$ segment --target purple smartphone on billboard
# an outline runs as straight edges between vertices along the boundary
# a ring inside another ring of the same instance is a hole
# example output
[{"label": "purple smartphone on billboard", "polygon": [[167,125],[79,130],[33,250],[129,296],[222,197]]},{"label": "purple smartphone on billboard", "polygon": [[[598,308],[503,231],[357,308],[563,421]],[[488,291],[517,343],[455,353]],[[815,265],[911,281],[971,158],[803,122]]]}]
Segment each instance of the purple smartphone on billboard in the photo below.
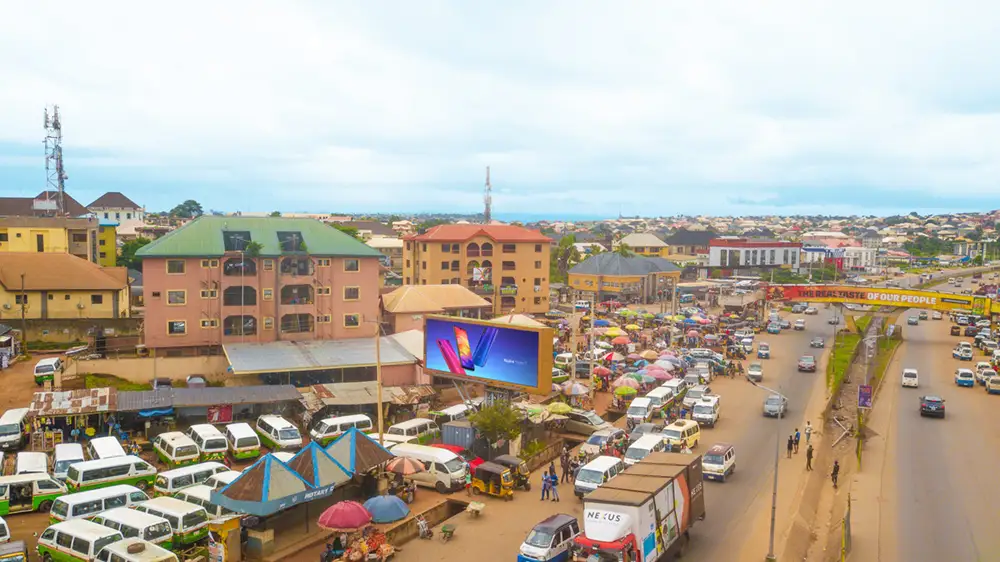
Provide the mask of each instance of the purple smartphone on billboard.
[{"label": "purple smartphone on billboard", "polygon": [[466,320],[458,318],[430,316],[425,319],[425,368],[446,376],[451,375],[491,385],[518,389],[531,392],[546,393],[551,390],[552,333],[548,328],[531,328]]}]

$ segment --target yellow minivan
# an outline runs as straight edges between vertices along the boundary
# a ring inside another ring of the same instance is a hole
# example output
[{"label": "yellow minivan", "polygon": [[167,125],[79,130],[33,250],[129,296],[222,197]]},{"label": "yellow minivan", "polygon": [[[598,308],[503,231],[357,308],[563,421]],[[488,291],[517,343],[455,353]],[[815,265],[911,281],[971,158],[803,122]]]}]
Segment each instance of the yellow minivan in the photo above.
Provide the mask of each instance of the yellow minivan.
[{"label": "yellow minivan", "polygon": [[698,423],[692,420],[684,419],[679,419],[665,427],[662,432],[663,438],[665,443],[675,449],[681,449],[685,447],[692,449],[696,448],[700,440],[700,427]]}]

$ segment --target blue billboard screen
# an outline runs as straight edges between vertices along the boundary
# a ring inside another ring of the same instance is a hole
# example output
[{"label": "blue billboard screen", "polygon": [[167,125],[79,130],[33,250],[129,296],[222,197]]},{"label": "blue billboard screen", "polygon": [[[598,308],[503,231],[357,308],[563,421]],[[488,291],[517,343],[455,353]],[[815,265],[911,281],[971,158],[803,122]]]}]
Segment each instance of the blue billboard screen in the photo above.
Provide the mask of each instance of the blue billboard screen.
[{"label": "blue billboard screen", "polygon": [[548,328],[539,328],[446,317],[428,317],[425,322],[425,368],[439,375],[528,392],[546,394],[551,391],[552,330]]}]

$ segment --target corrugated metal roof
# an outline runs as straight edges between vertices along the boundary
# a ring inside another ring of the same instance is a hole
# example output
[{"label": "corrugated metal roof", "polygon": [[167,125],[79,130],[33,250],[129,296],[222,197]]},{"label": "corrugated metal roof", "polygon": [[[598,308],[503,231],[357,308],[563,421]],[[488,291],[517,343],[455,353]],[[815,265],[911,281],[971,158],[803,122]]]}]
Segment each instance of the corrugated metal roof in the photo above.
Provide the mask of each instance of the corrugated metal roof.
[{"label": "corrugated metal roof", "polygon": [[146,391],[123,391],[118,393],[118,410],[126,412],[170,408],[173,403],[173,396],[171,388],[161,388],[161,389]]},{"label": "corrugated metal roof", "polygon": [[32,402],[29,408],[29,417],[38,417],[86,414],[113,411],[117,411],[117,390],[113,388],[90,389],[56,392],[38,392],[34,394]]},{"label": "corrugated metal roof", "polygon": [[257,386],[223,387],[189,388],[173,388],[173,407],[189,407],[208,406],[220,404],[261,404],[299,400],[301,396],[299,391],[292,385],[261,385]]},{"label": "corrugated metal roof", "polygon": [[[224,349],[234,374],[251,374],[273,372],[292,372],[367,366],[374,366],[376,362],[374,337],[342,340],[292,341],[271,342],[259,344],[253,343],[225,344]],[[382,337],[380,347],[381,361],[382,365],[412,364],[417,362],[417,358],[409,353],[393,339]]]}]

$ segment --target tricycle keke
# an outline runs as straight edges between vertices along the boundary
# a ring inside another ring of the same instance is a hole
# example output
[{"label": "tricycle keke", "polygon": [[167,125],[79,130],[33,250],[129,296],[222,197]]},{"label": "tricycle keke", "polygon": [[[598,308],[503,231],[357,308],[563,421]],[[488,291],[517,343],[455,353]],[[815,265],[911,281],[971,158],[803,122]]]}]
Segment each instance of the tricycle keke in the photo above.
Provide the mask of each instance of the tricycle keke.
[{"label": "tricycle keke", "polygon": [[513,499],[513,479],[509,470],[504,466],[491,462],[485,462],[475,468],[471,486],[473,494],[477,495],[482,494],[487,494],[509,500]]},{"label": "tricycle keke", "polygon": [[502,455],[495,458],[492,462],[508,468],[512,474],[514,487],[522,489],[529,492],[531,488],[530,479],[530,473],[525,462],[519,458],[513,455]]}]

